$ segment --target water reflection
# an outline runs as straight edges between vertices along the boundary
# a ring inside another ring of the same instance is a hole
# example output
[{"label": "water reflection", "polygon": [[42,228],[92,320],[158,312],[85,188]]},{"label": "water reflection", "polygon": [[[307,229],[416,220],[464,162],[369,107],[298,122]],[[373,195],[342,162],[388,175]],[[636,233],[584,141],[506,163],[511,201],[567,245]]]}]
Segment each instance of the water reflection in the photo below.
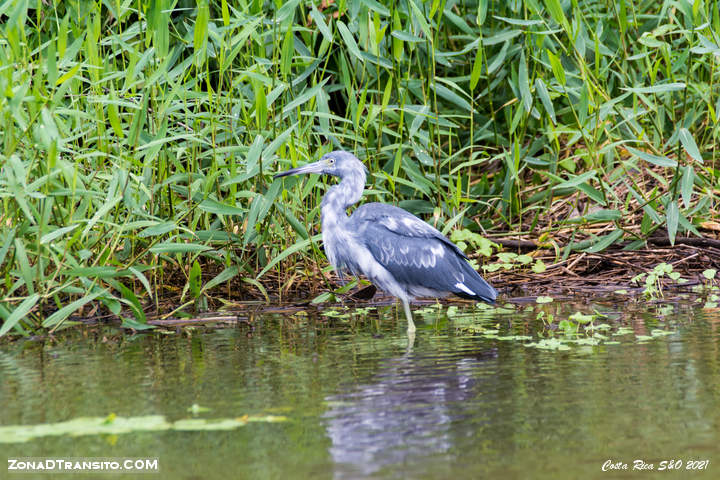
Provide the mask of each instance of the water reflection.
[{"label": "water reflection", "polygon": [[[32,425],[70,420],[82,416],[164,415],[172,421],[195,416],[187,410],[194,403],[210,410],[199,418],[237,418],[247,414],[286,415],[289,422],[253,425],[225,432],[141,432],[115,436],[45,437],[21,444],[0,444],[5,456],[160,457],[163,478],[501,478],[506,479],[617,478],[599,468],[608,459],[618,462],[709,459],[712,471],[691,473],[692,478],[717,478],[720,419],[720,340],[717,311],[677,310],[662,315],[643,303],[601,309],[614,330],[603,334],[618,342],[591,347],[573,346],[569,351],[549,351],[526,347],[525,342],[490,338],[460,330],[458,320],[419,331],[415,347],[408,352],[404,327],[310,321],[290,327],[269,317],[256,325],[251,337],[244,328],[182,330],[178,333],[133,335],[113,329],[71,330],[43,341],[21,341],[0,345],[0,425]],[[510,321],[494,318],[492,326],[504,334],[546,335],[536,311],[544,308],[560,319],[581,308],[588,312],[601,307],[561,304],[540,306],[513,313]],[[675,333],[641,341],[659,328]],[[621,326],[629,332],[612,337]]]},{"label": "water reflection", "polygon": [[[327,422],[327,434],[332,443],[329,452],[335,465],[335,478],[341,479],[372,475],[386,467],[406,464],[415,459],[448,452],[453,448],[453,424],[471,417],[466,405],[477,396],[491,377],[478,377],[477,372],[484,363],[497,356],[493,348],[475,355],[460,351],[457,355],[419,353],[413,350],[402,356],[388,358],[380,362],[379,369],[370,382],[342,388],[348,392],[325,397],[330,407],[324,416]],[[480,413],[475,408],[472,415],[476,416]]]}]

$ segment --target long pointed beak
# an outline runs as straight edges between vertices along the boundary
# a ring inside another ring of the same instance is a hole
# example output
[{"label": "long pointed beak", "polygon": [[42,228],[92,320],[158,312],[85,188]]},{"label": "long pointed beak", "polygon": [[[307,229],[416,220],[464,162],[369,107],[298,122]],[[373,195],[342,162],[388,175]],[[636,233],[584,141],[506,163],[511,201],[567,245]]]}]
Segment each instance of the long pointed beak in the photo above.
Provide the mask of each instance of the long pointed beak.
[{"label": "long pointed beak", "polygon": [[276,174],[273,178],[277,178],[294,175],[308,174],[311,173],[321,174],[326,166],[326,162],[321,160],[316,162],[295,168]]}]

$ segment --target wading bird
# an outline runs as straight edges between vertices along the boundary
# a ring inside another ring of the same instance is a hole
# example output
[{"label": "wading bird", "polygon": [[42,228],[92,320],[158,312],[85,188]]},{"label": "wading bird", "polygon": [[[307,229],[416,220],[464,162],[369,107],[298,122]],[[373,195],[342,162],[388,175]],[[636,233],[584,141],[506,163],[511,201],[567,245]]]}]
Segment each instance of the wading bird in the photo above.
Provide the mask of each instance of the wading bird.
[{"label": "wading bird", "polygon": [[498,293],[470,266],[464,253],[438,230],[401,208],[380,203],[366,203],[357,208],[350,217],[345,210],[360,200],[365,185],[367,169],[359,159],[346,151],[335,151],[324,155],[319,161],[276,174],[274,178],[311,173],[335,176],[341,179],[340,183],[329,188],[322,201],[322,237],[327,258],[341,277],[344,270],[356,275],[362,274],[378,287],[402,301],[410,332],[415,332],[409,301],[416,297],[444,297],[452,293],[460,297],[494,303]]}]

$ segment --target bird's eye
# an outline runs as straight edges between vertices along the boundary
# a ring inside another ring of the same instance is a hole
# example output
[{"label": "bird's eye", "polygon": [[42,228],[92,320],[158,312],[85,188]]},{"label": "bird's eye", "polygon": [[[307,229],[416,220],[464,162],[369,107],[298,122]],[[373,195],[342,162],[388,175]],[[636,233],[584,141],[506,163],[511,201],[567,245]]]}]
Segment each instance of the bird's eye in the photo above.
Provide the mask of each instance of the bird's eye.
[{"label": "bird's eye", "polygon": [[328,163],[332,165],[333,163],[334,165],[335,160],[333,158],[329,158],[331,159],[328,159]]}]

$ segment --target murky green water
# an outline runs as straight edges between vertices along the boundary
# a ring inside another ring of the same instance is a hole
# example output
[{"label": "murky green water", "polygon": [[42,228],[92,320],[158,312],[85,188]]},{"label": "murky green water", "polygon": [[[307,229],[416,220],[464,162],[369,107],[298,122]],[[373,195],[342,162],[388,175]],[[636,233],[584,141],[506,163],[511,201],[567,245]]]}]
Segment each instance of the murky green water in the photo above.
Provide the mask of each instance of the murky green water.
[{"label": "murky green water", "polygon": [[[341,478],[720,478],[720,313],[687,306],[627,302],[614,306],[576,303],[522,306],[514,313],[458,311],[418,314],[418,332],[412,349],[408,350],[404,321],[393,319],[394,310],[372,311],[346,319],[323,316],[295,317],[290,326],[275,315],[257,321],[255,328],[197,329],[169,334],[125,335],[115,329],[76,329],[46,342],[22,341],[0,347],[0,426],[41,424],[88,416],[164,415],[170,421],[188,418],[236,418],[245,415],[285,415],[287,422],[250,424],[230,431],[172,431],[36,438],[25,443],[0,443],[1,457],[159,457],[161,474],[142,478]],[[577,310],[591,312],[593,307],[605,313],[596,343],[589,334],[580,336],[581,342],[562,343],[564,350],[527,347],[528,342],[553,337],[537,313],[553,314],[555,323]],[[658,472],[662,461],[682,460],[682,471]],[[602,472],[605,461],[628,463],[629,471]],[[654,473],[631,471],[636,458],[654,464]],[[710,460],[704,472],[684,470],[691,460]],[[193,415],[188,410],[194,403],[209,410]]]}]

